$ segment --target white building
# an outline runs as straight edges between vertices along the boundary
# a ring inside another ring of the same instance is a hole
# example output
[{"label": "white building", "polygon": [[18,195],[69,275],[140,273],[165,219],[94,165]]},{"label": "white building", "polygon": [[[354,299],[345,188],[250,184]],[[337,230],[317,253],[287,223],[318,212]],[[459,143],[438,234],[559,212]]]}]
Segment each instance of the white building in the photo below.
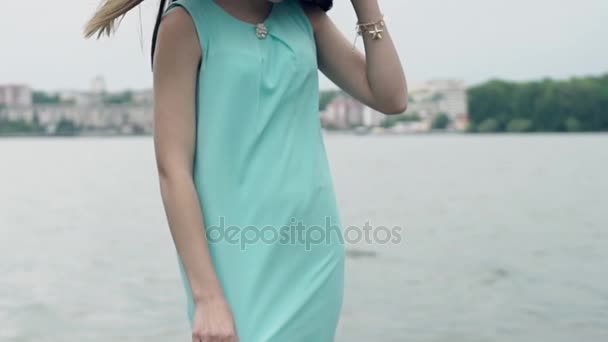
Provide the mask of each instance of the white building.
[{"label": "white building", "polygon": [[103,94],[101,93],[88,92],[76,91],[63,91],[58,94],[60,99],[64,103],[70,103],[74,104],[78,106],[82,106],[103,105]]},{"label": "white building", "polygon": [[9,107],[16,107],[31,106],[33,101],[33,97],[31,88],[27,86],[23,85],[0,85],[0,104]]},{"label": "white building", "polygon": [[72,104],[65,104],[59,105],[53,104],[22,107],[11,107],[0,109],[0,118],[15,121],[22,120],[28,123],[32,123],[35,121],[40,125],[46,128],[48,133],[52,133],[62,120],[71,122],[83,132],[110,132],[129,133],[133,132],[142,133],[151,133],[153,130],[153,108],[152,104],[143,104],[139,105],[125,104],[94,106],[79,106]]},{"label": "white building", "polygon": [[133,103],[140,104],[149,104],[153,103],[153,90],[151,89],[144,89],[146,90],[137,91],[133,92],[132,99]]},{"label": "white building", "polygon": [[101,76],[97,76],[92,80],[91,85],[91,93],[96,94],[100,95],[106,92],[106,84],[105,79]]},{"label": "white building", "polygon": [[[412,122],[407,120],[398,124],[395,130],[406,132],[411,132],[427,131],[431,129],[431,124],[436,116],[441,113],[445,113],[450,118],[452,123],[448,129],[461,131],[466,129],[468,122],[468,110],[467,89],[463,81],[455,80],[432,80],[423,82],[410,82],[409,87],[409,99],[408,108],[405,114],[420,116],[420,123]],[[321,114],[321,121],[325,127],[336,129],[346,129],[358,126],[375,127],[380,126],[387,119],[386,115],[366,106],[342,91],[329,103]]]},{"label": "white building", "polygon": [[321,121],[325,127],[329,127],[338,129],[342,129],[360,126],[364,126],[371,127],[380,125],[384,119],[385,115],[371,108],[366,106],[357,100],[344,93],[340,93],[331,101],[321,113]]},{"label": "white building", "polygon": [[407,113],[411,114],[416,113],[423,118],[433,117],[440,113],[444,113],[454,120],[464,116],[466,117],[468,113],[467,89],[463,81],[455,80],[433,80],[422,82],[414,82],[409,85],[409,93],[410,101],[409,101]]}]

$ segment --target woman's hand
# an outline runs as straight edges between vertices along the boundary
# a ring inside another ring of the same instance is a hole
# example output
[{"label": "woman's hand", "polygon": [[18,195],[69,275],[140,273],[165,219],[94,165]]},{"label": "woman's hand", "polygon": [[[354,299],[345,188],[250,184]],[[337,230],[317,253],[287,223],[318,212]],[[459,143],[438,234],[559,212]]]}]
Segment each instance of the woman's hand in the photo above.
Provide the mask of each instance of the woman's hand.
[{"label": "woman's hand", "polygon": [[202,303],[197,303],[195,307],[195,313],[193,323],[192,342],[237,342],[238,339],[232,314],[228,304],[225,299],[210,299]]}]

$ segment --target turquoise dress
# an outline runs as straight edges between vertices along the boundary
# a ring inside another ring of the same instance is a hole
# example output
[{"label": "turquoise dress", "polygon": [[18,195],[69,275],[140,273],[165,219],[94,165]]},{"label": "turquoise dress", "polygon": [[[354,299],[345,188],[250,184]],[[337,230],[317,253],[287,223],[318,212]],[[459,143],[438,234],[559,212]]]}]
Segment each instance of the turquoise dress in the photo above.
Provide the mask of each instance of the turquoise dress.
[{"label": "turquoise dress", "polygon": [[[194,165],[194,182],[200,201],[212,259],[226,298],[232,310],[240,342],[329,342],[334,340],[342,304],[344,272],[344,247],[341,225],[319,119],[319,84],[315,42],[312,27],[297,0],[287,0],[274,4],[271,13],[264,22],[269,34],[261,40],[256,35],[256,25],[237,19],[213,0],[178,0],[169,7],[182,6],[193,19],[203,52],[197,83],[196,146]],[[188,317],[192,326],[194,308],[189,283],[178,255],[179,265],[186,295]]]}]

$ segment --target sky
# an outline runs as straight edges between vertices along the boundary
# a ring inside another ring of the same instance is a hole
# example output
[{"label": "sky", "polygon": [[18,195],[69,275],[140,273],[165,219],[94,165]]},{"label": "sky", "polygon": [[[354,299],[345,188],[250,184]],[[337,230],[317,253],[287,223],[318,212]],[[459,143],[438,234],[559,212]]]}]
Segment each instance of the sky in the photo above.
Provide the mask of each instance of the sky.
[{"label": "sky", "polygon": [[[529,80],[545,78],[565,78],[576,76],[597,75],[608,72],[608,0],[378,0],[386,18],[387,26],[398,50],[408,81],[420,81],[430,79],[461,79],[471,86],[493,78],[512,80]],[[99,40],[84,40],[81,29],[99,4],[99,0],[44,0],[10,1],[6,0],[0,11],[0,84],[13,83],[27,84],[36,89],[50,90],[89,89],[93,77],[103,75],[110,90],[151,88],[152,82],[149,60],[149,51],[157,0],[145,0],[140,11],[135,10],[123,21],[116,36]],[[336,0],[336,5],[329,14],[350,42],[355,36],[354,25],[357,19],[350,0]],[[336,88],[321,74],[321,89]],[[364,47],[360,39],[357,47]]]}]

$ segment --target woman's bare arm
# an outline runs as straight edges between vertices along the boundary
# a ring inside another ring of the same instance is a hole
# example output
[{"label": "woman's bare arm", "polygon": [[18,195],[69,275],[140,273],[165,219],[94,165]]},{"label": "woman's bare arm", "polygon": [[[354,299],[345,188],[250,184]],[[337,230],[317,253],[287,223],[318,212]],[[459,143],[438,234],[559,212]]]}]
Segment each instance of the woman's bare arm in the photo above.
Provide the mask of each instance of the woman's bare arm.
[{"label": "woman's bare arm", "polygon": [[[383,39],[379,40],[373,40],[368,33],[363,36],[365,47],[365,55],[357,49],[352,49],[352,44],[336,26],[328,15],[318,7],[310,5],[303,5],[314,30],[317,47],[319,69],[338,86],[352,96],[368,106],[386,114],[399,114],[404,112],[407,107],[407,83],[401,63],[389,32],[390,25],[384,28]],[[351,0],[360,22],[370,22],[380,18],[381,12],[377,0]]]},{"label": "woman's bare arm", "polygon": [[192,178],[192,170],[195,147],[195,96],[197,68],[201,55],[201,50],[193,23],[187,12],[181,8],[175,8],[163,19],[158,36],[158,46],[154,60],[154,142],[162,199],[173,239],[189,279],[195,301],[203,301],[216,297],[222,297],[221,288],[211,261],[198,198]]},{"label": "woman's bare arm", "polygon": [[202,51],[194,23],[186,10],[180,7],[176,7],[164,17],[159,29],[157,47],[154,60],[154,99],[155,103],[154,116],[154,143],[162,198],[174,243],[184,266],[190,285],[195,306],[192,328],[192,342],[237,342],[236,329],[230,308],[224,295],[210,256],[201,207],[192,174],[196,137],[196,87],[199,61],[201,61]]}]

